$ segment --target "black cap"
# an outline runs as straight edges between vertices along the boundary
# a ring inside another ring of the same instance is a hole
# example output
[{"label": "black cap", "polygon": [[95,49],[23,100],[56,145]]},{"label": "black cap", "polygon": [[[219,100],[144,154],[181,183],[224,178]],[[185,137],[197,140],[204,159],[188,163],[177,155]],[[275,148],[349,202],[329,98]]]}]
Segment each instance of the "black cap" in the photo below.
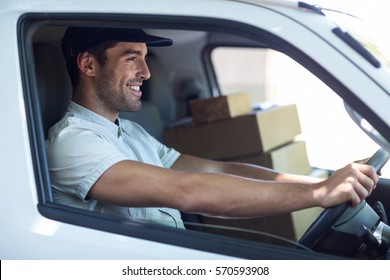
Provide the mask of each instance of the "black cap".
[{"label": "black cap", "polygon": [[108,28],[86,27],[69,27],[64,34],[62,41],[62,50],[65,57],[71,57],[104,44],[114,42],[125,42],[144,43],[148,46],[169,46],[173,44],[172,39],[150,35],[141,29],[123,28]]}]

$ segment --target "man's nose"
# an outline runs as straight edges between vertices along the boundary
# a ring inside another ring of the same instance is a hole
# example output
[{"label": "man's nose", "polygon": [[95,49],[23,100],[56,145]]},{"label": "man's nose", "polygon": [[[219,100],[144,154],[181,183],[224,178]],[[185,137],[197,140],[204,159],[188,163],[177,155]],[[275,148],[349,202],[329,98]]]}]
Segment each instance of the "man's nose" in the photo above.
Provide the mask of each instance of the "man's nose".
[{"label": "man's nose", "polygon": [[139,72],[140,78],[144,79],[142,80],[148,80],[151,76],[151,72],[150,74],[149,68],[145,60],[140,66],[140,70]]}]

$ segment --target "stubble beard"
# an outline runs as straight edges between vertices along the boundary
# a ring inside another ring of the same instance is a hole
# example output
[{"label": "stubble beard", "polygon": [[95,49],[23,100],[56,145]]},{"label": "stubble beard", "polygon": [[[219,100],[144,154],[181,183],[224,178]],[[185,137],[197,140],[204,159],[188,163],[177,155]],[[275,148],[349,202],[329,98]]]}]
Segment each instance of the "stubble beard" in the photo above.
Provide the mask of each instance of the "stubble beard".
[{"label": "stubble beard", "polygon": [[97,95],[104,110],[111,112],[118,112],[122,111],[135,112],[139,112],[142,106],[141,101],[132,97],[129,92],[126,91],[126,83],[120,83],[119,86],[116,82],[117,80],[113,71],[103,67],[100,79],[97,81],[96,90]]}]

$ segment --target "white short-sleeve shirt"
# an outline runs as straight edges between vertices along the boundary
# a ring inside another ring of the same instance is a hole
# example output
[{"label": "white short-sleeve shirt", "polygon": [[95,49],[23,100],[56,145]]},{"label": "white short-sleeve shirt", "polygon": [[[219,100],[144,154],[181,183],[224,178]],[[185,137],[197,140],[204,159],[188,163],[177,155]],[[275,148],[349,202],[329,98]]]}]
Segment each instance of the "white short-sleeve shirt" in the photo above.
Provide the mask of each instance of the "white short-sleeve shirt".
[{"label": "white short-sleeve shirt", "polygon": [[[148,220],[154,222],[175,226],[179,228],[184,228],[179,211],[175,209],[165,208],[131,208],[105,204],[88,198],[88,192],[93,185],[104,172],[115,163],[125,160],[133,160],[169,169],[181,154],[177,151],[162,144],[149,134],[139,125],[128,120],[119,120],[115,123],[71,101],[65,116],[50,129],[46,145],[54,199],[59,203],[100,212],[120,215],[126,217]],[[110,188],[116,186],[106,186]]]}]

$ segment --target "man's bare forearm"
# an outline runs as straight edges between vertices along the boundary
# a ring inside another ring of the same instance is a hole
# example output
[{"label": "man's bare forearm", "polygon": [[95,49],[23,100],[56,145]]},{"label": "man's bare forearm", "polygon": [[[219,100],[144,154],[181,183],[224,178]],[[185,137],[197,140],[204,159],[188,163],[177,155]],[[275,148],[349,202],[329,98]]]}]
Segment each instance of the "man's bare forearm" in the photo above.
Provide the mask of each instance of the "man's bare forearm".
[{"label": "man's bare forearm", "polygon": [[264,167],[251,164],[234,162],[225,162],[209,160],[204,159],[187,155],[181,155],[173,167],[173,169],[182,170],[193,172],[200,172],[221,173],[234,175],[254,179],[270,181],[283,181],[307,183],[315,183],[321,181],[320,179],[307,176],[283,173]]}]

